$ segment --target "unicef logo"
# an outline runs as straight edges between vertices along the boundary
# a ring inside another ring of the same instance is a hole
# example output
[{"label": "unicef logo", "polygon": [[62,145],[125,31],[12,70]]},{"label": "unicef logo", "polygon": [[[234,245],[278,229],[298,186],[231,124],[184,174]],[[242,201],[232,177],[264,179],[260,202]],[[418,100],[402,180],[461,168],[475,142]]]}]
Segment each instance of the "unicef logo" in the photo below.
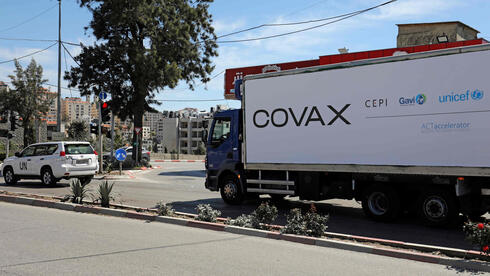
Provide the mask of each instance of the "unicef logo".
[{"label": "unicef logo", "polygon": [[482,99],[484,95],[483,91],[477,89],[471,93],[471,96],[473,100],[477,100],[477,101]]},{"label": "unicef logo", "polygon": [[418,94],[416,97],[416,103],[420,105],[424,104],[426,100],[426,98],[425,94]]}]

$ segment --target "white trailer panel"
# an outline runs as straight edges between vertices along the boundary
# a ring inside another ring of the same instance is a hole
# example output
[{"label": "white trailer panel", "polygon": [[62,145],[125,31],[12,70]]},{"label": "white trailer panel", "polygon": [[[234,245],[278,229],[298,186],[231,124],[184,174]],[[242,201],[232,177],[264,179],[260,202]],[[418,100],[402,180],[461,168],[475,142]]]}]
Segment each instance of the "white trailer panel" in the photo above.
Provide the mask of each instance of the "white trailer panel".
[{"label": "white trailer panel", "polygon": [[302,73],[245,78],[244,85],[245,129],[245,164],[250,165],[256,164],[321,165],[363,165],[445,167],[471,167],[490,168],[490,78],[488,72],[490,61],[490,51],[487,50],[417,59]]}]

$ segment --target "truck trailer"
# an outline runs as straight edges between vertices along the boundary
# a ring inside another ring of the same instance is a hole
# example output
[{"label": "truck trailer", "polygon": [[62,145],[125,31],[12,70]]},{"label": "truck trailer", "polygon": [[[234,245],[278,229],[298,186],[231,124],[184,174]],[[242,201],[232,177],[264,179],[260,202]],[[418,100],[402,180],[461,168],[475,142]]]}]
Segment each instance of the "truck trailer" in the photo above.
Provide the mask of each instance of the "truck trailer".
[{"label": "truck trailer", "polygon": [[488,73],[490,62],[490,43],[418,53],[399,53],[395,56],[376,58],[269,73],[249,75],[235,82],[234,96],[241,101],[241,109],[221,111],[215,114],[209,133],[202,135],[207,144],[205,188],[220,192],[223,200],[230,204],[240,204],[247,195],[268,194],[277,199],[287,196],[298,196],[300,200],[320,201],[334,198],[361,201],[365,214],[375,220],[390,221],[406,210],[416,212],[428,225],[445,225],[454,221],[461,212],[471,218],[480,216],[489,210],[490,188],[490,81]]}]

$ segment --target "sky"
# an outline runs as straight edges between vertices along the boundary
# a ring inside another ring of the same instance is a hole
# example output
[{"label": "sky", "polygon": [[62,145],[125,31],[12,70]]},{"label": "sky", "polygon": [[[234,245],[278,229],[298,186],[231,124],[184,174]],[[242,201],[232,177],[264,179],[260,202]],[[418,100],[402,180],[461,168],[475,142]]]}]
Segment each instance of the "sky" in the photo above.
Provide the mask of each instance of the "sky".
[{"label": "sky", "polygon": [[[163,104],[154,107],[158,110],[177,110],[188,107],[206,110],[218,104],[222,104],[232,108],[240,108],[240,101],[223,99],[224,69],[311,59],[316,59],[320,56],[338,53],[338,49],[345,47],[353,52],[396,47],[397,24],[451,21],[460,21],[480,31],[479,36],[490,41],[489,0],[399,0],[393,3],[357,16],[319,28],[282,37],[255,41],[236,43],[220,43],[218,50],[219,56],[212,59],[216,69],[211,75],[212,81],[206,84],[199,84],[193,92],[185,84],[181,84],[174,89],[164,89],[157,97]],[[209,6],[217,36],[268,23],[285,23],[314,20],[352,12],[381,4],[388,0],[277,0],[273,1],[255,0],[216,0]],[[0,0],[0,81],[9,82],[15,68],[13,62],[5,62],[49,47],[54,42],[44,41],[9,40],[13,39],[58,40],[58,0]],[[62,0],[62,40],[75,43],[93,44],[95,40],[90,30],[84,30],[91,20],[91,15],[86,8],[80,8],[76,0]],[[57,91],[57,61],[58,45],[54,46],[45,51],[19,60],[24,68],[33,57],[44,69],[44,76],[52,91]],[[261,28],[227,37],[222,40],[233,40],[248,39],[284,33],[310,27],[320,23]],[[68,83],[62,79],[62,97],[79,97],[79,92],[75,89],[68,89]],[[62,72],[76,65],[70,56],[62,51]],[[67,46],[68,51],[75,57],[80,51],[80,46]]]}]

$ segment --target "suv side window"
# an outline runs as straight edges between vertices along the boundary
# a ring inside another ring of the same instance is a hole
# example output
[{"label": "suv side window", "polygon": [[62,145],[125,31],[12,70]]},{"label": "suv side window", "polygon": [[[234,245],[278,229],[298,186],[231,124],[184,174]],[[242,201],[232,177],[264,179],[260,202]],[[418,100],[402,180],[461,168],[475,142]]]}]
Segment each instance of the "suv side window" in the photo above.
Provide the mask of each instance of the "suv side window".
[{"label": "suv side window", "polygon": [[23,150],[22,155],[21,153],[21,157],[29,157],[34,156],[35,147],[33,146],[31,146]]},{"label": "suv side window", "polygon": [[58,147],[58,145],[54,144],[50,145],[48,145],[47,149],[47,153],[45,154],[49,155],[52,155],[57,151]]},{"label": "suv side window", "polygon": [[35,150],[34,155],[37,156],[41,156],[46,155],[47,145],[37,145],[36,147],[35,145]]}]

